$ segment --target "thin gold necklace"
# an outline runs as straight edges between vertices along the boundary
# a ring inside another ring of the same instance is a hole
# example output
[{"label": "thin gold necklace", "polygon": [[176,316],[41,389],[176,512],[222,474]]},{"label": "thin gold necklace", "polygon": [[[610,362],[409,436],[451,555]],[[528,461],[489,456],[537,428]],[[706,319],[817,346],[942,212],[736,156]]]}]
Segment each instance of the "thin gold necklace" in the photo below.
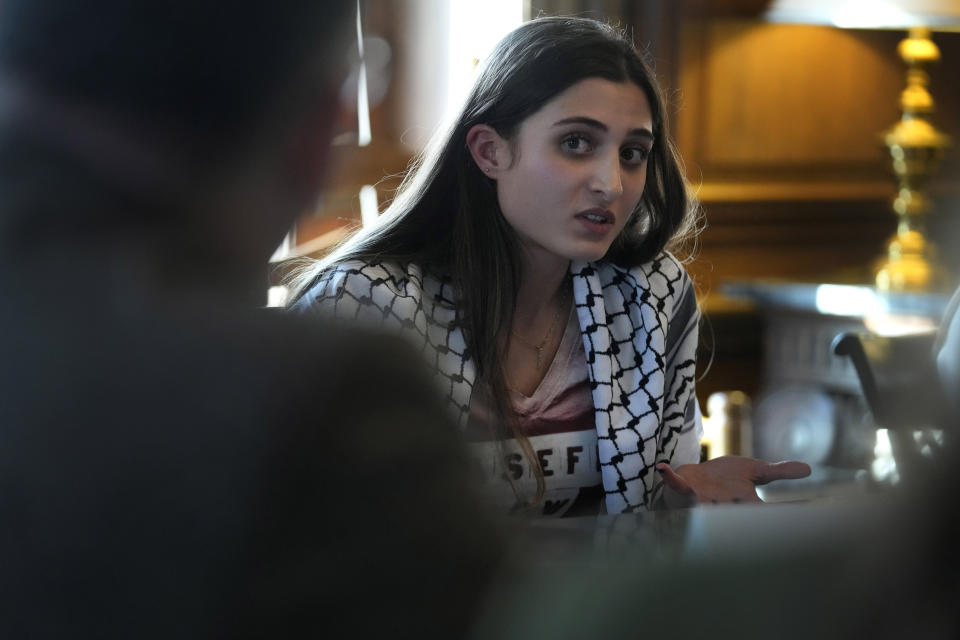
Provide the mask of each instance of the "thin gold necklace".
[{"label": "thin gold necklace", "polygon": [[513,335],[525,346],[535,351],[536,355],[536,370],[540,372],[543,359],[542,355],[543,351],[553,333],[554,329],[560,322],[562,310],[566,307],[566,296],[564,296],[564,300],[558,308],[554,317],[550,324],[546,333],[539,344],[531,343],[518,333],[515,329],[511,328]]}]

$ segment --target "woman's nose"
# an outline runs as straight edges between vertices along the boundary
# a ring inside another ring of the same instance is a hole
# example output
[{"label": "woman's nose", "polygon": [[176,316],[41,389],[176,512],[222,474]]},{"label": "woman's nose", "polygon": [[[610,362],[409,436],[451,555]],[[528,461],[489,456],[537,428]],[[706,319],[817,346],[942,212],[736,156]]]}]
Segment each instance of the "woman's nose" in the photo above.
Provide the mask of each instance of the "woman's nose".
[{"label": "woman's nose", "polygon": [[599,157],[592,176],[591,189],[601,195],[606,202],[610,202],[622,195],[623,191],[621,176],[621,169],[619,154],[606,154],[602,157]]}]

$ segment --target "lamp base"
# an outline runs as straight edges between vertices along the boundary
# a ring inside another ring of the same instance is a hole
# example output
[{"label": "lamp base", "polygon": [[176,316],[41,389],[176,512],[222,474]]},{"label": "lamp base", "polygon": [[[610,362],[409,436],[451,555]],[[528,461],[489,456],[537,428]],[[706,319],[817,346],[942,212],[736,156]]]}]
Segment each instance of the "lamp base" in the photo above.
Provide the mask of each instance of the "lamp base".
[{"label": "lamp base", "polygon": [[941,268],[938,264],[934,247],[923,235],[925,220],[931,208],[924,192],[927,181],[934,171],[944,152],[951,144],[950,138],[937,130],[929,119],[934,110],[934,101],[927,88],[929,80],[925,68],[940,58],[939,51],[931,39],[929,30],[922,27],[910,28],[909,37],[900,43],[898,50],[907,66],[907,87],[902,91],[900,101],[902,116],[899,122],[884,134],[883,141],[888,148],[899,183],[898,195],[893,202],[893,209],[898,218],[898,231],[888,244],[886,258],[877,271],[876,284],[881,291],[930,291],[942,287],[945,279]]},{"label": "lamp base", "polygon": [[876,274],[876,287],[882,291],[915,291],[920,292],[940,289],[944,280],[942,270],[937,264],[935,247],[927,241],[918,230],[904,230],[895,235],[888,244],[888,254],[886,260],[881,263]]}]

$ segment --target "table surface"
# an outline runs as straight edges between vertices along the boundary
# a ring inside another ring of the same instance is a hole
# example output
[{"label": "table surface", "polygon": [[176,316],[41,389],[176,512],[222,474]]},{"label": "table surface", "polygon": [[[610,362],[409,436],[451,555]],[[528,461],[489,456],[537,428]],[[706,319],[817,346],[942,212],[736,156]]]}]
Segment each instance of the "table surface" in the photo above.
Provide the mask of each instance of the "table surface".
[{"label": "table surface", "polygon": [[833,543],[845,537],[860,537],[871,521],[879,522],[889,515],[893,498],[891,494],[866,490],[855,483],[837,482],[831,490],[796,487],[783,492],[796,500],[758,504],[701,505],[691,508],[640,513],[570,518],[547,518],[537,517],[513,519],[508,526],[515,549],[521,555],[542,566],[615,564],[694,560],[718,554],[730,556],[776,553],[780,549],[821,544],[826,534]]}]

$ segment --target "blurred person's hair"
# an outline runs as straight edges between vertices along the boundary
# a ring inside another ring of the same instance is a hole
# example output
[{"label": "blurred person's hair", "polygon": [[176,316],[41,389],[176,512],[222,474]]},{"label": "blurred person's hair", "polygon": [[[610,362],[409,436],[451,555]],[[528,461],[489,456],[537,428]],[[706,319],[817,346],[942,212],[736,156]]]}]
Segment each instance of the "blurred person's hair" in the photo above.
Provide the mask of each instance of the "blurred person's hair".
[{"label": "blurred person's hair", "polygon": [[295,114],[298,107],[305,107],[341,73],[342,48],[346,46],[344,20],[357,5],[347,0],[286,0],[279,2],[215,2],[211,0],[4,0],[0,6],[0,70],[6,82],[19,83],[72,105],[93,106],[148,134],[171,139],[173,145],[199,157],[220,157],[249,142],[278,111]]},{"label": "blurred person's hair", "polygon": [[[219,289],[242,287],[251,304],[261,304],[264,264],[294,220],[310,204],[324,172],[331,132],[339,112],[339,92],[355,30],[350,28],[358,4],[349,0],[282,0],[278,2],[214,2],[210,0],[7,0],[0,1],[0,241],[8,248],[60,237],[84,247],[129,230],[141,242],[139,249],[159,258],[167,274],[217,280]],[[83,228],[84,241],[75,240]]]}]

